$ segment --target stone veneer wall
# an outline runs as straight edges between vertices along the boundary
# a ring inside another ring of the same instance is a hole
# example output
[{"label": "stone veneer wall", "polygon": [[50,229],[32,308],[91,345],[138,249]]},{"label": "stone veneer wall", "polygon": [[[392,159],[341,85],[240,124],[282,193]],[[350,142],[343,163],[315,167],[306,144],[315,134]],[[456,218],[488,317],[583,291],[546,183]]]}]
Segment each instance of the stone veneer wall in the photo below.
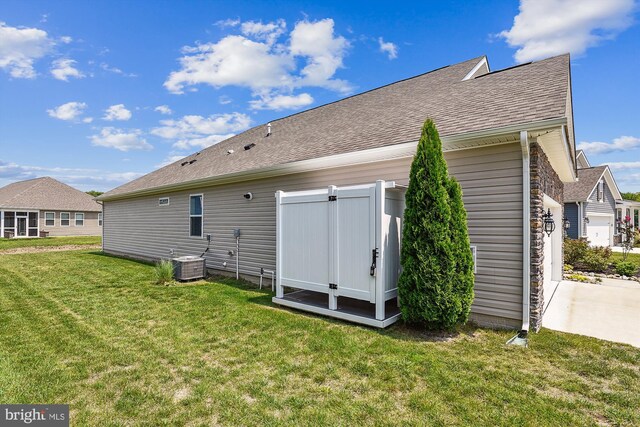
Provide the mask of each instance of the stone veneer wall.
[{"label": "stone veneer wall", "polygon": [[543,288],[544,266],[544,235],[542,215],[545,194],[559,203],[562,207],[563,216],[554,219],[556,224],[556,232],[562,232],[562,219],[564,215],[563,194],[564,184],[550,164],[546,155],[540,146],[535,142],[530,145],[530,181],[531,199],[530,203],[531,235],[530,239],[531,251],[530,284],[530,329],[537,332],[542,324],[542,317],[544,302]]}]

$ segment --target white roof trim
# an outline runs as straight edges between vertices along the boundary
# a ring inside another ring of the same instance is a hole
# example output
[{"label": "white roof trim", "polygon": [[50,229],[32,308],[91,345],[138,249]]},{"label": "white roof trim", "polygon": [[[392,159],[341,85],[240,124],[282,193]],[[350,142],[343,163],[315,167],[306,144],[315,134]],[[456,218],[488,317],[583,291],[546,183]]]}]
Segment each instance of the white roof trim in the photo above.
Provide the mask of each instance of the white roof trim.
[{"label": "white roof trim", "polygon": [[475,74],[483,65],[486,66],[488,71],[490,72],[489,66],[488,63],[486,56],[484,56],[478,64],[476,64],[472,70],[461,80],[465,81],[471,79]]},{"label": "white roof trim", "polygon": [[607,164],[606,167],[596,182],[596,183],[590,192],[587,201],[589,201],[593,193],[601,180],[604,178],[607,183],[608,187],[612,193],[616,202],[622,200],[622,196],[619,190],[611,172]]},{"label": "white roof trim", "polygon": [[577,155],[576,158],[576,162],[577,164],[578,158],[583,157],[585,162],[586,162],[588,168],[592,167],[585,154],[583,150],[580,150]]}]

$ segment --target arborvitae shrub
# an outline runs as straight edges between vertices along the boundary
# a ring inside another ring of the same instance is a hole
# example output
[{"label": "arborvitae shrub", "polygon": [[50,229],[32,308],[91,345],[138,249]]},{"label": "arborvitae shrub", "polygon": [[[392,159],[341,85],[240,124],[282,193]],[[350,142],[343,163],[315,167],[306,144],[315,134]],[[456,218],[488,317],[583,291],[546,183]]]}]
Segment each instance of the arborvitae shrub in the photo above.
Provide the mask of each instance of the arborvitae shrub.
[{"label": "arborvitae shrub", "polygon": [[434,123],[430,119],[425,122],[411,169],[409,186],[406,193],[401,260],[403,270],[398,283],[400,306],[403,318],[408,323],[418,324],[430,329],[451,329],[460,323],[466,322],[473,297],[473,266],[466,221],[466,214],[462,201],[462,195],[459,184],[449,177],[440,139]]}]

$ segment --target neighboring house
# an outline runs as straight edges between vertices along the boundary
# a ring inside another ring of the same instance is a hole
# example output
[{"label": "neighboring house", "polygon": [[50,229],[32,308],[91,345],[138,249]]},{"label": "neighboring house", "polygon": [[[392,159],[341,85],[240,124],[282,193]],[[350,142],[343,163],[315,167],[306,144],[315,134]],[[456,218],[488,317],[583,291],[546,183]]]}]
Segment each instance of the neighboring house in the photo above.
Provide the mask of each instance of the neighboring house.
[{"label": "neighboring house", "polygon": [[565,184],[564,192],[565,216],[569,223],[569,227],[566,231],[567,237],[574,239],[581,238],[586,238],[592,246],[611,246],[618,243],[620,239],[616,222],[616,203],[623,200],[612,173],[607,165],[592,167],[583,151],[578,151],[576,156],[578,168],[578,182]]},{"label": "neighboring house", "polygon": [[[471,244],[476,250],[475,298],[471,316],[478,324],[536,330],[541,326],[544,283],[562,279],[562,254],[563,182],[572,182],[576,179],[569,55],[565,55],[491,72],[486,57],[473,59],[388,85],[258,126],[121,186],[97,198],[103,202],[105,219],[103,247],[107,253],[151,260],[176,256],[202,254],[208,245],[207,235],[211,235],[210,250],[204,254],[209,269],[234,273],[237,260],[240,276],[254,280],[263,269],[276,269],[276,190],[288,191],[370,183],[379,179],[407,185],[410,167],[425,118],[432,117],[438,127],[450,173],[462,184]],[[558,229],[549,237],[544,233],[542,214],[550,209]],[[234,235],[234,229],[241,229],[238,241]]]},{"label": "neighboring house", "polygon": [[102,235],[102,206],[94,200],[92,196],[49,177],[43,177],[34,179],[12,183],[0,189],[0,237],[20,237],[59,236]]}]

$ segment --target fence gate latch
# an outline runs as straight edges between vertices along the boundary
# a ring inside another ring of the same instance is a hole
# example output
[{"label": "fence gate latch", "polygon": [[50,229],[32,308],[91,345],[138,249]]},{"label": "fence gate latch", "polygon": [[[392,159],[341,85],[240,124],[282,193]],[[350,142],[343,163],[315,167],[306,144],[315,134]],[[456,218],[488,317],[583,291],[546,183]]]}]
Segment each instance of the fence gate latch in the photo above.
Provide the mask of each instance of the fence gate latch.
[{"label": "fence gate latch", "polygon": [[370,274],[371,276],[375,276],[377,265],[376,266],[378,254],[378,248],[376,248],[372,250],[372,263],[370,269]]}]

